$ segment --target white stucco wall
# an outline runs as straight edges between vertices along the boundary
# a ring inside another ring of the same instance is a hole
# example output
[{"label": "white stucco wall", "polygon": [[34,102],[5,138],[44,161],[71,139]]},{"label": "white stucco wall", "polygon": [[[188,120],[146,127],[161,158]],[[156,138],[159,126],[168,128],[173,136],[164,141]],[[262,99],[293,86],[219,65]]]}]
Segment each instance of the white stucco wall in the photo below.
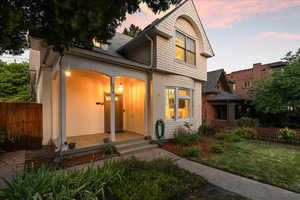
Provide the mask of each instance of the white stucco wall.
[{"label": "white stucco wall", "polygon": [[50,143],[52,132],[52,105],[51,107],[52,101],[52,92],[51,79],[52,73],[51,68],[41,68],[40,73],[40,78],[38,79],[37,88],[37,101],[38,103],[42,103],[43,115],[43,145],[50,145]]},{"label": "white stucco wall", "polygon": [[86,135],[100,133],[104,133],[104,105],[96,105],[96,102],[104,102],[104,91],[109,92],[109,77],[91,71],[71,70],[71,76],[66,78],[67,96],[66,94],[67,108],[66,122],[67,124],[67,136],[73,136]]},{"label": "white stucco wall", "polygon": [[163,119],[165,123],[165,138],[172,138],[175,129],[184,124],[184,121],[180,120],[176,121],[167,121],[165,117],[165,88],[170,86],[175,87],[180,87],[192,89],[193,91],[192,109],[193,117],[189,120],[185,120],[193,124],[193,128],[196,130],[201,123],[201,82],[188,77],[177,75],[169,75],[158,73],[154,73],[152,83],[153,86],[152,91],[152,112],[153,112],[151,129],[154,137],[155,138],[154,132],[155,128],[155,124],[158,119]]},{"label": "white stucco wall", "polygon": [[137,133],[144,135],[144,116],[145,94],[145,82],[132,78],[127,78],[126,76],[125,80],[124,101],[124,111],[125,109],[124,118],[124,128],[125,130]]}]

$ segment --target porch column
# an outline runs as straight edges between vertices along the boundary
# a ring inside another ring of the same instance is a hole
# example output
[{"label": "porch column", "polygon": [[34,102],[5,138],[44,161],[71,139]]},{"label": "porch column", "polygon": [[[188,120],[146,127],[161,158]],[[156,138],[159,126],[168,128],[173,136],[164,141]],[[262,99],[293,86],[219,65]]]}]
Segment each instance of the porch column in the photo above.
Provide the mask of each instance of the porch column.
[{"label": "porch column", "polygon": [[149,109],[150,99],[149,101],[150,93],[150,85],[149,76],[146,81],[145,92],[145,96],[144,113],[144,136],[149,136],[148,126],[149,122]]},{"label": "porch column", "polygon": [[235,122],[235,104],[233,103],[229,103],[228,106],[228,121],[231,123],[229,124],[234,124]]},{"label": "porch column", "polygon": [[115,129],[115,77],[111,77],[110,81],[111,93],[111,121],[110,119],[111,124],[110,124],[111,140],[114,142],[116,140]]},{"label": "porch column", "polygon": [[60,129],[60,134],[59,139],[60,137],[59,144],[59,151],[63,151],[66,150],[65,142],[67,142],[66,129],[66,85],[65,81],[66,82],[63,65],[62,64],[60,68],[59,85],[59,105]]}]

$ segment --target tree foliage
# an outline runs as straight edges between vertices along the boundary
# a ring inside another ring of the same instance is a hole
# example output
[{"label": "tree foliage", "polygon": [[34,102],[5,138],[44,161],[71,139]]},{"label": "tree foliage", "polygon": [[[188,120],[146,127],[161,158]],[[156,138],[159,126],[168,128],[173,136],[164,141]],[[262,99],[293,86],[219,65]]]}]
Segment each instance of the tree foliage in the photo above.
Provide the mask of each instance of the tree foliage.
[{"label": "tree foliage", "polygon": [[139,26],[135,26],[134,24],[131,24],[129,28],[130,29],[124,28],[123,33],[124,34],[125,34],[132,37],[136,37],[142,30]]},{"label": "tree foliage", "polygon": [[7,101],[30,101],[29,88],[30,83],[29,70],[29,64],[25,62],[21,63],[14,63],[8,64],[4,62],[0,61],[0,98],[2,98],[6,100]]},{"label": "tree foliage", "polygon": [[270,113],[274,114],[281,113],[300,112],[300,63],[299,59],[300,51],[299,50],[294,54],[292,53],[288,53],[286,59],[290,63],[285,66],[283,71],[277,71],[273,73],[273,74],[258,81],[256,87],[250,91],[251,95],[254,97],[253,102],[257,110],[261,111],[265,113]]},{"label": "tree foliage", "polygon": [[289,51],[285,56],[283,59],[285,61],[289,63],[290,64],[297,62],[300,62],[300,48],[294,53],[293,51]]},{"label": "tree foliage", "polygon": [[24,49],[28,48],[27,38],[28,34],[42,38],[46,41],[48,45],[53,45],[54,49],[61,52],[65,49],[78,45],[88,48],[92,47],[92,38],[100,42],[104,42],[109,39],[114,35],[117,28],[126,18],[126,14],[132,14],[139,11],[140,3],[146,3],[149,8],[155,13],[166,10],[173,4],[177,4],[182,0],[158,0],[156,1],[150,0],[64,0],[2,0],[0,6],[0,54],[6,53],[17,54],[23,53]]}]

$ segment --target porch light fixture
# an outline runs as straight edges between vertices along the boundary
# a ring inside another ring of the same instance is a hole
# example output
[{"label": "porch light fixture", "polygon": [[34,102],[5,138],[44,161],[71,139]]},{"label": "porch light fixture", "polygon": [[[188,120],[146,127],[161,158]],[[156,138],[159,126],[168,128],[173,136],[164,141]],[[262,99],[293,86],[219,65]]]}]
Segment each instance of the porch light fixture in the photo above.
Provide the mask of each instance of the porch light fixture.
[{"label": "porch light fixture", "polygon": [[[111,97],[109,96],[107,96],[106,99],[106,101],[111,101]],[[118,101],[118,97],[115,97],[115,101]]]},{"label": "porch light fixture", "polygon": [[66,70],[65,73],[66,76],[69,77],[71,76],[71,72],[68,70]]},{"label": "porch light fixture", "polygon": [[118,89],[118,90],[120,93],[123,92],[124,88],[121,82],[120,83]]}]

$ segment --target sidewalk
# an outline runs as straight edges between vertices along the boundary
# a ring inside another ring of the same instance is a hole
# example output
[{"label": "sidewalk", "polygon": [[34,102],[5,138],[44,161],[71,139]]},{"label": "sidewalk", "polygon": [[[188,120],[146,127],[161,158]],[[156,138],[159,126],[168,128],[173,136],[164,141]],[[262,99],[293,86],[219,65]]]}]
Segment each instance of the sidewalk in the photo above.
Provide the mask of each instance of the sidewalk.
[{"label": "sidewalk", "polygon": [[5,184],[1,178],[11,179],[13,177],[19,172],[21,171],[22,172],[24,168],[25,160],[25,151],[23,150],[19,151],[11,152],[8,153],[4,153],[0,155],[0,189],[4,187],[5,185]]},{"label": "sidewalk", "polygon": [[[203,165],[180,157],[174,154],[169,152],[162,149],[157,148],[146,152],[137,153],[133,155],[126,155],[128,156],[113,158],[116,159],[123,159],[128,158],[133,156],[139,159],[144,160],[151,160],[157,158],[168,158],[173,160],[179,166],[191,172],[206,178],[211,184],[218,186],[224,189],[254,200],[300,200],[300,194],[299,194],[282,189],[281,188],[266,184],[250,179],[246,178],[220,170]],[[92,164],[87,164],[74,167],[75,168],[84,168],[90,166],[102,166],[105,161],[99,161]]]}]

